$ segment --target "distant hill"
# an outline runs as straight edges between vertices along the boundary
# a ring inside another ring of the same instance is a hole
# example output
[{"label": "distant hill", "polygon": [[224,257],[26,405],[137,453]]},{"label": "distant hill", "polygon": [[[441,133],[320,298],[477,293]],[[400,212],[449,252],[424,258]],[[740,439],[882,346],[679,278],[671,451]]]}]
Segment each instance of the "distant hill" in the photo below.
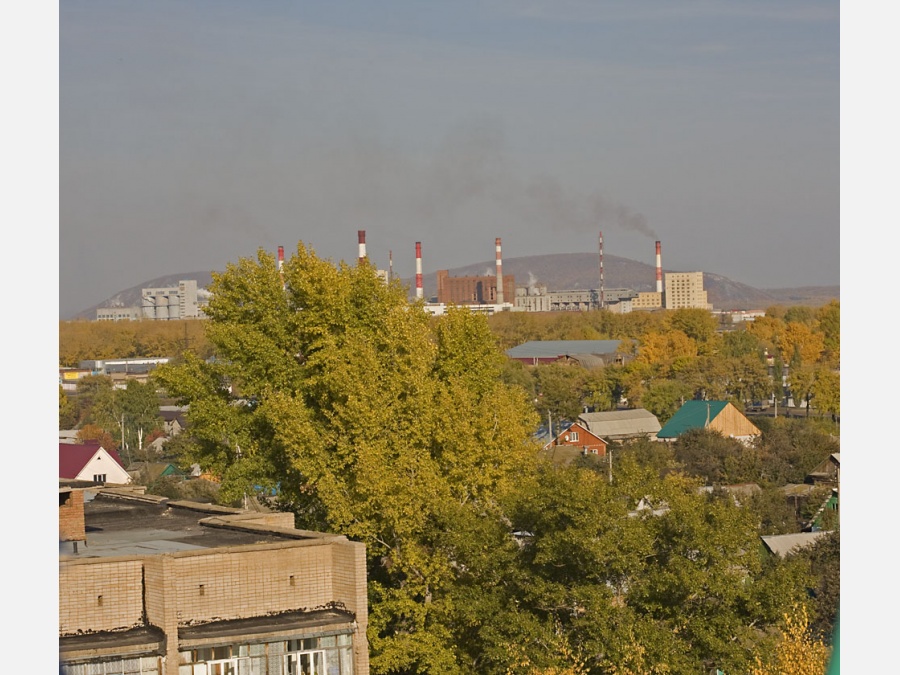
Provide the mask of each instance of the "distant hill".
[{"label": "distant hill", "polygon": [[[599,284],[599,261],[596,253],[576,253],[507,258],[503,259],[503,273],[515,275],[517,287],[532,284],[547,286],[548,290],[587,289],[597,288]],[[704,273],[704,284],[709,300],[716,309],[763,309],[772,305],[804,305],[819,306],[839,297],[839,286],[824,286],[774,289],[758,289],[717,274]],[[652,291],[656,290],[655,267],[645,263],[612,255],[604,255],[604,288],[630,288],[636,291]],[[180,280],[196,280],[199,288],[207,288],[211,282],[211,271],[169,275],[153,279],[119,292],[106,300],[75,315],[71,319],[96,319],[96,309],[115,306],[124,307],[140,305],[142,288],[176,286]],[[451,276],[461,276],[495,274],[495,261],[490,260],[448,270]],[[437,296],[436,273],[423,275],[423,288],[426,298]],[[413,292],[414,278],[403,280]]]}]

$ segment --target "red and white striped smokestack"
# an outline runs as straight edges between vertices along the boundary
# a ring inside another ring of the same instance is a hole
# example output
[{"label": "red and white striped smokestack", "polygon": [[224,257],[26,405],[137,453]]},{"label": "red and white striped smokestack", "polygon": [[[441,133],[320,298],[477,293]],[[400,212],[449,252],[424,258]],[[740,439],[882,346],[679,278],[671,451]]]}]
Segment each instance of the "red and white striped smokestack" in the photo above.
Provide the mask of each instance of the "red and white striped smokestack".
[{"label": "red and white striped smokestack", "polygon": [[423,284],[422,265],[421,242],[415,242],[416,268],[416,275],[415,279],[416,287],[416,298],[420,299],[424,298]]},{"label": "red and white striped smokestack", "polygon": [[599,308],[603,309],[605,305],[604,288],[603,250],[603,241],[602,230],[599,233],[599,284],[600,282],[599,291]]},{"label": "red and white striped smokestack", "polygon": [[663,283],[661,259],[661,246],[660,241],[656,241],[656,292],[661,293],[663,292]]},{"label": "red and white striped smokestack", "polygon": [[359,263],[362,264],[365,262],[367,256],[366,251],[365,230],[358,230],[358,242],[359,250],[358,255]]},{"label": "red and white striped smokestack", "polygon": [[496,304],[504,304],[502,265],[501,244],[501,238],[497,237],[495,240],[496,262],[496,274],[497,278],[496,285]]}]

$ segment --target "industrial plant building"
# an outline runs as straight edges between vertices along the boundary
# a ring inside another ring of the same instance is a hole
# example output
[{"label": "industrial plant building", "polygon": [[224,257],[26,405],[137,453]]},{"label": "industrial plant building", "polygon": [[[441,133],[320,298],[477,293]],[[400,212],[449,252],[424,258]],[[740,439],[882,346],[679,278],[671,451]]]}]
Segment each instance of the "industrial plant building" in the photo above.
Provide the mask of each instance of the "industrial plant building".
[{"label": "industrial plant building", "polygon": [[203,316],[202,308],[198,300],[198,289],[196,280],[184,280],[179,282],[177,287],[159,288],[142,288],[142,303],[143,317],[147,319],[162,320],[174,320],[199,318]]},{"label": "industrial plant building", "polygon": [[[495,276],[472,276],[450,277],[448,270],[440,270],[436,273],[437,281],[437,301],[442,304],[471,305],[502,304],[498,299],[498,290]],[[503,275],[503,297],[515,298],[515,279],[513,275]]]},{"label": "industrial plant building", "polygon": [[[584,290],[580,289],[549,291],[545,286],[534,285],[527,287],[517,287],[513,311],[545,312],[568,311],[586,311],[599,308],[600,298],[598,290],[594,289]],[[608,289],[604,291],[604,308],[610,311],[618,313],[626,313],[632,310],[631,301],[638,295],[634,290],[621,288],[619,289]]]},{"label": "industrial plant building", "polygon": [[142,288],[141,306],[100,308],[96,310],[96,321],[102,321],[172,320],[193,319],[205,318],[203,311],[205,300],[203,289],[199,289],[196,280],[180,280],[177,286],[157,288]]},{"label": "industrial plant building", "polygon": [[366,631],[368,623],[365,546],[340,535],[294,529],[292,513],[262,513],[156,497],[126,488],[79,489],[61,485],[59,491],[59,672],[68,675],[125,674],[179,675],[257,673],[261,675],[313,674],[366,675],[369,671]]}]

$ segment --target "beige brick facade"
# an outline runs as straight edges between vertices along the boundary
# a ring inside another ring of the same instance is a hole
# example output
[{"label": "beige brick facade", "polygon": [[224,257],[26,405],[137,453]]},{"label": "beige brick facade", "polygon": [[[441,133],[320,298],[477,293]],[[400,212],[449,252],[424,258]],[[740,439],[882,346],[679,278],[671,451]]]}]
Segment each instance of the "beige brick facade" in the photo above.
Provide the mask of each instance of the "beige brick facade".
[{"label": "beige brick facade", "polygon": [[[193,646],[260,643],[338,633],[352,634],[353,675],[368,674],[366,567],[365,546],[337,535],[299,531],[285,525],[294,518],[291,514],[248,514],[231,510],[229,515],[198,513],[199,526],[246,533],[249,538],[268,539],[263,543],[198,548],[150,555],[81,557],[63,554],[60,559],[60,637],[81,639],[80,647],[69,649],[64,660],[74,663],[107,658],[116,651],[90,644],[89,637],[155,626],[166,636],[157,650],[162,666],[159,674],[179,675],[179,661],[184,659],[185,629],[207,625],[225,626],[221,638],[194,639]],[[328,610],[346,618],[337,625],[316,624],[316,628],[260,628],[235,634],[227,622],[282,616],[316,616]]]}]

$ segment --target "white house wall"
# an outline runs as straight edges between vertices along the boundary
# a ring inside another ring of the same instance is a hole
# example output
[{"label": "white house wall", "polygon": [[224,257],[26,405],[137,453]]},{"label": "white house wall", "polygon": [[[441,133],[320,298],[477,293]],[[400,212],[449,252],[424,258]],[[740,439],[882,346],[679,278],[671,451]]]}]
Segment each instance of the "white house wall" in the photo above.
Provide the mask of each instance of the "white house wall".
[{"label": "white house wall", "polygon": [[101,447],[95,454],[85,465],[81,472],[76,476],[76,480],[93,481],[95,475],[106,475],[106,483],[119,484],[124,484],[131,483],[132,479],[121,465],[112,458],[106,450]]}]

